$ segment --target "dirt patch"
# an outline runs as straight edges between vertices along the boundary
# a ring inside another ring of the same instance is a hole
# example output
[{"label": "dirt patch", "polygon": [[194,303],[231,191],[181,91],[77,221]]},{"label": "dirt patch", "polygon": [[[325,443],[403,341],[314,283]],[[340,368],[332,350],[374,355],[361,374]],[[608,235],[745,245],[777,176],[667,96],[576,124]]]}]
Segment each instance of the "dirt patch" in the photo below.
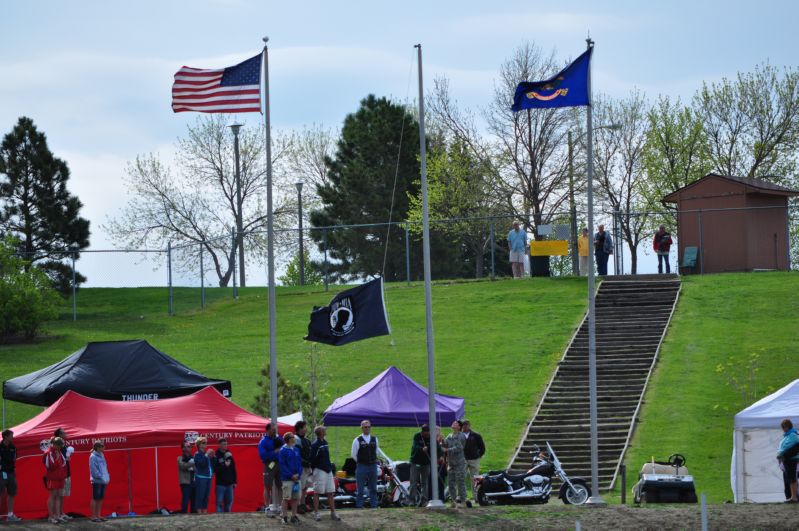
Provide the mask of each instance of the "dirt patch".
[{"label": "dirt patch", "polygon": [[[102,524],[96,524],[84,519],[77,519],[67,524],[55,526],[42,521],[30,521],[7,525],[8,529],[18,528],[55,529],[137,529],[172,530],[222,529],[226,531],[300,527],[304,529],[437,529],[445,530],[466,529],[574,529],[578,519],[583,530],[630,529],[701,529],[700,506],[682,506],[636,507],[613,505],[602,508],[576,507],[552,504],[540,506],[513,506],[433,511],[424,509],[341,510],[342,522],[333,523],[325,513],[321,522],[315,522],[310,515],[301,516],[301,524],[293,526],[285,526],[277,519],[270,519],[263,514],[247,513],[159,516],[115,519]],[[718,530],[739,529],[796,529],[799,525],[799,505],[789,504],[739,505],[725,504],[708,506],[709,528]]]}]

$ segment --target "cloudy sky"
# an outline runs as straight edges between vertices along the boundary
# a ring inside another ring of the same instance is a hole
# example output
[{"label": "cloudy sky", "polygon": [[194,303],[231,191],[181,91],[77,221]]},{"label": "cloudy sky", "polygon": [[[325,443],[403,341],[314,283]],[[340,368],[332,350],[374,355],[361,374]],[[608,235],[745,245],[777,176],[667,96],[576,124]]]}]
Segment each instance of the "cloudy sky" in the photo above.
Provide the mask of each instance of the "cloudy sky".
[{"label": "cloudy sky", "polygon": [[[273,126],[278,129],[297,128],[314,123],[337,126],[368,92],[405,101],[417,80],[409,76],[414,43],[423,43],[427,85],[439,73],[450,77],[452,91],[462,106],[479,109],[490,97],[498,66],[520,44],[530,39],[545,49],[555,49],[563,61],[582,52],[588,32],[595,41],[594,89],[621,97],[636,86],[652,97],[662,93],[689,99],[701,82],[730,77],[765,60],[779,66],[797,66],[794,22],[799,18],[799,3],[790,1],[622,2],[573,1],[569,2],[419,2],[194,0],[190,1],[74,2],[27,0],[4,2],[0,24],[0,132],[7,133],[21,115],[29,116],[48,137],[52,152],[67,161],[72,171],[71,189],[84,203],[83,215],[92,220],[92,249],[113,247],[99,226],[128,201],[122,180],[126,163],[140,153],[172,153],[174,140],[195,117],[191,113],[173,114],[170,107],[171,76],[182,65],[206,68],[227,67],[260,52],[262,35],[270,36],[270,68]],[[164,272],[149,265],[126,265],[126,259],[85,255],[81,268],[90,278],[89,285],[122,286],[163,283]],[[261,117],[251,114],[239,118],[254,125]]]}]

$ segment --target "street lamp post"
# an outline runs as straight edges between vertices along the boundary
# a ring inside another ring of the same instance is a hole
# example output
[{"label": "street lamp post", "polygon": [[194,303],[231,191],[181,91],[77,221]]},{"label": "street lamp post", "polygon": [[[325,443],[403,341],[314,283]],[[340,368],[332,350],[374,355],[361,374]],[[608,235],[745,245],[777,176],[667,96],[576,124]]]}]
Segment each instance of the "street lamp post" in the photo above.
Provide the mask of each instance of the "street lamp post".
[{"label": "street lamp post", "polygon": [[239,286],[246,287],[245,278],[244,250],[243,241],[243,218],[241,189],[240,166],[239,131],[243,125],[238,123],[229,125],[234,135],[235,168],[236,180],[236,199],[237,203],[236,220],[236,230],[237,234],[236,241],[236,246],[238,247],[239,261]]},{"label": "street lamp post", "polygon": [[299,277],[300,285],[304,287],[304,255],[303,232],[302,198],[301,194],[303,186],[303,182],[301,181],[295,183],[298,195],[298,205],[299,251]]}]

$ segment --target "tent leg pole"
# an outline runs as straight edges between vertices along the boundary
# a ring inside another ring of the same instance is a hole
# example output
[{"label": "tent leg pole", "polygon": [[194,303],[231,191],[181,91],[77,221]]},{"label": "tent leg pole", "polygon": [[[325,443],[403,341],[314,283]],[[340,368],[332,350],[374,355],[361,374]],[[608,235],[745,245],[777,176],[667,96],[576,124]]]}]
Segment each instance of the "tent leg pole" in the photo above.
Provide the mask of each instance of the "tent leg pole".
[{"label": "tent leg pole", "polygon": [[6,426],[6,402],[4,398],[3,397],[2,404],[2,430],[5,430]]},{"label": "tent leg pole", "polygon": [[155,482],[156,504],[156,510],[160,510],[159,482],[158,459],[158,449],[156,446],[155,451]]}]

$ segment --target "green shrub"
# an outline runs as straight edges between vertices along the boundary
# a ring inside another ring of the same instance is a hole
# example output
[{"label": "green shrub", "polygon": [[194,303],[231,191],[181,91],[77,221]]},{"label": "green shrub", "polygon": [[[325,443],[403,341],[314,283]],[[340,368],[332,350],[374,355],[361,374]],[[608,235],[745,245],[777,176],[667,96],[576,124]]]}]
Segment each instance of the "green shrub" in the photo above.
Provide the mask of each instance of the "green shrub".
[{"label": "green shrub", "polygon": [[52,288],[47,274],[16,255],[17,241],[8,237],[0,242],[0,342],[4,343],[13,338],[20,337],[31,339],[40,331],[44,322],[55,317],[59,303],[58,295]]}]

